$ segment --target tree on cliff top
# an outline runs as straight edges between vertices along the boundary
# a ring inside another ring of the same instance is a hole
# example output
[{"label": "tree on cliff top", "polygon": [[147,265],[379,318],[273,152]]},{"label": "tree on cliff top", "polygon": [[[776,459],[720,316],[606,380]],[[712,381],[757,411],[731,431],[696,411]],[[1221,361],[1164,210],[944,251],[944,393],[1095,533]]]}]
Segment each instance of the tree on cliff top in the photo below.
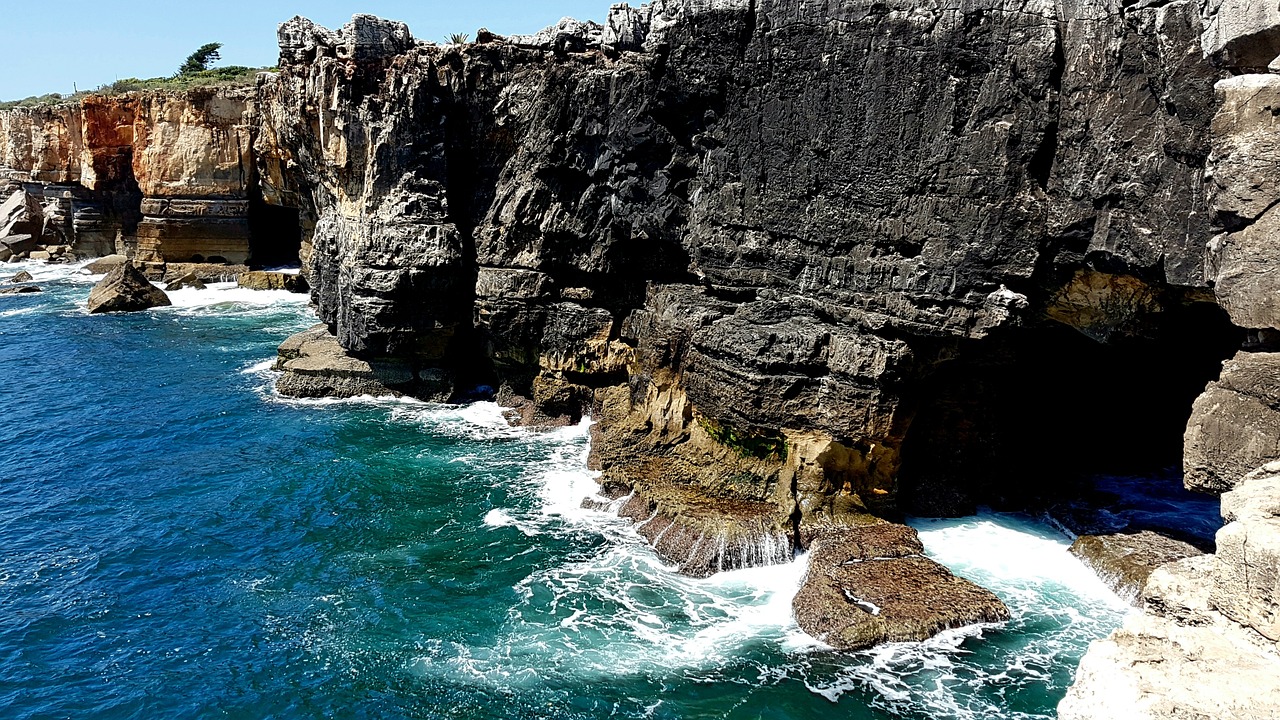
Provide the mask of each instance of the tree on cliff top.
[{"label": "tree on cliff top", "polygon": [[178,75],[188,75],[208,70],[212,63],[220,59],[219,49],[223,47],[221,43],[207,43],[199,48],[186,59],[179,70]]}]

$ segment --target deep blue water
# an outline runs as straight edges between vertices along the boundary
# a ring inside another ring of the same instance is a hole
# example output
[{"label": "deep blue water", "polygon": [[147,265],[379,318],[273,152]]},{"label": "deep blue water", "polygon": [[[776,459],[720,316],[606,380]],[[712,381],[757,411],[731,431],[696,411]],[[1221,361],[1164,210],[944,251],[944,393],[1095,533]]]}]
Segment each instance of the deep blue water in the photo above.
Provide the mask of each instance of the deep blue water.
[{"label": "deep blue water", "polygon": [[268,364],[281,340],[315,321],[302,296],[227,289],[175,292],[176,306],[133,315],[88,316],[81,307],[93,281],[69,266],[0,265],[5,277],[26,266],[48,292],[0,298],[0,696],[0,717],[9,718],[987,718],[1052,717],[1083,648],[1118,625],[1125,608],[1066,552],[1066,539],[1024,518],[990,515],[958,521],[917,523],[931,552],[955,570],[993,589],[1010,605],[1015,618],[1005,625],[954,631],[926,643],[890,645],[862,653],[832,653],[797,631],[788,611],[804,562],[695,580],[669,573],[623,520],[578,507],[595,486],[585,469],[586,425],[538,435],[508,428],[493,404],[454,407],[388,400],[301,402],[276,398]]}]

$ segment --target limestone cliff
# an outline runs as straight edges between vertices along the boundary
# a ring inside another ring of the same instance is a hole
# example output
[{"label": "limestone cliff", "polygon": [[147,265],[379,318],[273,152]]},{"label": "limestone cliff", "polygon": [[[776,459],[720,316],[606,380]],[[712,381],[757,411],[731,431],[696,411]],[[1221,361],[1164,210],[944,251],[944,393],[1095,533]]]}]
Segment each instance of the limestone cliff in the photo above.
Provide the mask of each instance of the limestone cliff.
[{"label": "limestone cliff", "polygon": [[[49,107],[19,108],[0,112],[0,161],[7,190],[21,189],[43,207],[45,241],[65,243],[83,258],[116,253],[133,255],[138,263],[201,262],[245,263],[252,253],[251,203],[260,198],[251,151],[255,125],[256,89],[224,87],[168,92],[135,92],[112,97],[90,96],[78,102]],[[266,239],[259,253],[271,262],[289,257],[268,246],[289,247],[288,236]]]}]

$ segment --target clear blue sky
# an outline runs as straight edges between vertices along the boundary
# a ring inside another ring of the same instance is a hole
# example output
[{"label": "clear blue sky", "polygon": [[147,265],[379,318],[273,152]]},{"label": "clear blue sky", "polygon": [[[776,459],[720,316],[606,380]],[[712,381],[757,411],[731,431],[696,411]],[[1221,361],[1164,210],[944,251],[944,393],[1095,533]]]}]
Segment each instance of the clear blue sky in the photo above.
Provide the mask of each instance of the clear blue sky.
[{"label": "clear blue sky", "polygon": [[355,13],[369,13],[406,22],[415,37],[440,43],[448,32],[465,32],[474,37],[476,29],[484,26],[497,33],[532,33],[567,16],[602,21],[612,0],[338,0],[121,0],[66,0],[54,3],[14,0],[5,3],[0,40],[0,100],[12,100],[53,92],[71,94],[74,85],[83,91],[126,77],[146,78],[173,74],[186,56],[205,42],[222,42],[220,65],[271,66],[277,62],[276,25],[298,14],[330,28],[340,27]]}]

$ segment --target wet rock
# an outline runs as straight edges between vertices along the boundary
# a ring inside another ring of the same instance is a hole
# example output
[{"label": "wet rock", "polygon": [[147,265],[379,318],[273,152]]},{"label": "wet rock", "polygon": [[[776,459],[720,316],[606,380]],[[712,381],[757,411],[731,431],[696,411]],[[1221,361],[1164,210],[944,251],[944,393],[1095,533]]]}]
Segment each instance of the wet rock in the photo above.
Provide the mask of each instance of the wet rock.
[{"label": "wet rock", "polygon": [[1135,604],[1139,604],[1140,594],[1151,573],[1162,565],[1202,554],[1199,549],[1187,543],[1150,531],[1079,536],[1069,550],[1098,574],[1117,594]]},{"label": "wet rock", "polygon": [[165,292],[154,286],[132,263],[126,262],[112,270],[93,287],[88,299],[88,312],[95,313],[140,311],[159,306],[168,306],[172,304]]},{"label": "wet rock", "polygon": [[297,274],[261,271],[252,271],[238,274],[235,281],[241,287],[257,290],[284,290],[297,293],[304,293],[309,291],[309,287],[304,276]]},{"label": "wet rock", "polygon": [[862,649],[884,642],[924,640],[943,630],[976,623],[1001,622],[1009,618],[1009,610],[994,594],[952,573],[943,566],[923,556],[923,548],[914,529],[905,526],[885,522],[861,527],[833,530],[817,536],[810,548],[808,573],[792,603],[797,622],[804,631],[838,649]]},{"label": "wet rock", "polygon": [[211,263],[167,263],[164,267],[162,274],[163,281],[168,282],[192,273],[202,282],[207,284],[223,282],[235,282],[239,275],[249,272],[249,267],[242,265]]},{"label": "wet rock", "polygon": [[195,273],[188,273],[184,275],[167,282],[165,287],[165,291],[173,291],[186,288],[192,289],[203,290],[207,288],[206,284],[197,277]]},{"label": "wet rock", "polygon": [[33,277],[28,271],[21,271],[9,279],[9,283],[24,283],[33,281]]},{"label": "wet rock", "polygon": [[0,294],[7,295],[37,293],[42,292],[41,288],[33,285],[24,285],[12,287],[0,288]]},{"label": "wet rock", "polygon": [[0,238],[0,246],[10,254],[10,258],[19,256],[23,256],[38,248],[38,240],[37,236],[22,234]]}]

